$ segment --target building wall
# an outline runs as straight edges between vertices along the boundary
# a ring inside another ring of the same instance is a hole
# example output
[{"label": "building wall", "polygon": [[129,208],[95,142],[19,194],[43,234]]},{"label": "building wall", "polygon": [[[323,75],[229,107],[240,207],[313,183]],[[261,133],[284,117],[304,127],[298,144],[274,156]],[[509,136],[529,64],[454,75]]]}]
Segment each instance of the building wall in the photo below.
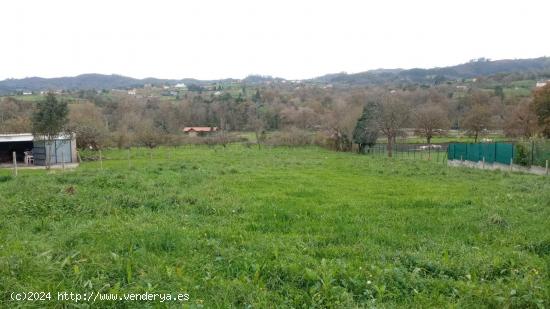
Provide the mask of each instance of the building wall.
[{"label": "building wall", "polygon": [[50,165],[54,164],[58,164],[63,162],[68,163],[76,162],[75,158],[76,156],[76,151],[74,151],[76,146],[74,140],[66,139],[61,140],[55,140],[50,142],[42,141],[34,141],[33,155],[34,159],[34,164],[43,166],[47,164],[46,163],[47,158],[49,157]]}]

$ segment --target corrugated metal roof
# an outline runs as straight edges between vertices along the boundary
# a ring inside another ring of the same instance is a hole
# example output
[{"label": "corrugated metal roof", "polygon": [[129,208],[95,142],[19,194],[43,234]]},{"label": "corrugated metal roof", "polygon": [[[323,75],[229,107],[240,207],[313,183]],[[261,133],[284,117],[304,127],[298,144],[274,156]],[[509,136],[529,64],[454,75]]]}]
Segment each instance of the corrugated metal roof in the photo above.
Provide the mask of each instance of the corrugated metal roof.
[{"label": "corrugated metal roof", "polygon": [[[34,137],[32,133],[28,133],[8,134],[1,134],[0,132],[0,142],[26,142],[33,141]],[[66,135],[61,135],[54,139],[58,140],[62,140],[71,139],[73,138],[69,135],[64,134]]]},{"label": "corrugated metal roof", "polygon": [[34,136],[32,134],[28,133],[24,133],[22,134],[0,134],[0,142],[25,142],[32,141],[34,140]]}]

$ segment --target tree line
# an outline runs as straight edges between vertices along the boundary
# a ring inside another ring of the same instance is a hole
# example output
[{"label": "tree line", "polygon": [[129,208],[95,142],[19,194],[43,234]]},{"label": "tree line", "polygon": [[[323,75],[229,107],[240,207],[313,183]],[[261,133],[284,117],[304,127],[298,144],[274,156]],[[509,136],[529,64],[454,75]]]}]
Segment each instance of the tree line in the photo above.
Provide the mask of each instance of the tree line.
[{"label": "tree line", "polygon": [[[505,96],[502,88],[486,89],[480,88],[458,89],[450,84],[433,87],[404,87],[400,88],[382,87],[286,87],[274,86],[243,87],[237,90],[222,89],[216,93],[190,92],[176,99],[130,96],[123,92],[112,92],[81,91],[60,96],[54,99],[67,106],[67,122],[63,129],[78,134],[78,147],[97,149],[104,147],[115,147],[172,145],[184,142],[182,128],[186,126],[217,126],[224,132],[254,132],[258,141],[264,141],[266,132],[287,132],[293,134],[313,133],[328,147],[341,151],[351,150],[354,143],[360,151],[366,151],[380,137],[386,137],[389,153],[396,139],[404,134],[404,128],[412,129],[429,144],[434,136],[445,135],[448,129],[463,130],[476,140],[488,130],[502,130],[508,136],[516,138],[528,138],[538,136],[550,137],[550,85],[536,89],[530,96]],[[41,104],[4,96],[0,101],[0,131],[9,133],[30,132]],[[52,100],[52,93],[41,101]]]}]

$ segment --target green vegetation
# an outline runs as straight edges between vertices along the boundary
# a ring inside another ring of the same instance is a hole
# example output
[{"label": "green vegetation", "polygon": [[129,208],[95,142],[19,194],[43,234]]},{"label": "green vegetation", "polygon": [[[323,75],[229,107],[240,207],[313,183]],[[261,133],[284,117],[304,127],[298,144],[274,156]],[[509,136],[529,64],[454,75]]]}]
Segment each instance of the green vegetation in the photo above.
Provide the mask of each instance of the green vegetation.
[{"label": "green vegetation", "polygon": [[[131,150],[132,160],[128,168],[127,151],[104,151],[103,171],[97,161],[84,163],[75,171],[39,171],[21,170],[19,177],[10,177],[10,170],[0,170],[0,292],[0,307],[13,307],[8,291],[185,292],[190,293],[189,307],[315,307],[319,308],[388,307],[448,307],[493,308],[550,306],[550,180],[539,176],[446,167],[440,163],[383,158],[333,152],[317,148],[247,148],[234,145],[225,148],[192,147]],[[137,304],[104,302],[95,306],[132,307]],[[39,307],[61,303],[29,303]]]}]

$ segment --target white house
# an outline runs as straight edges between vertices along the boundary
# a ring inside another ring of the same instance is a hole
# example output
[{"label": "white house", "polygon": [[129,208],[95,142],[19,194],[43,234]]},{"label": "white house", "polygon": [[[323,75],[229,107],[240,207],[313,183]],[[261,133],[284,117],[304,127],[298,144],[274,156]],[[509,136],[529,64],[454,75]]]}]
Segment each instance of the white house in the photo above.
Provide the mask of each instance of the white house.
[{"label": "white house", "polygon": [[536,88],[538,88],[546,86],[550,81],[550,80],[546,80],[548,81],[540,81],[536,83]]}]

